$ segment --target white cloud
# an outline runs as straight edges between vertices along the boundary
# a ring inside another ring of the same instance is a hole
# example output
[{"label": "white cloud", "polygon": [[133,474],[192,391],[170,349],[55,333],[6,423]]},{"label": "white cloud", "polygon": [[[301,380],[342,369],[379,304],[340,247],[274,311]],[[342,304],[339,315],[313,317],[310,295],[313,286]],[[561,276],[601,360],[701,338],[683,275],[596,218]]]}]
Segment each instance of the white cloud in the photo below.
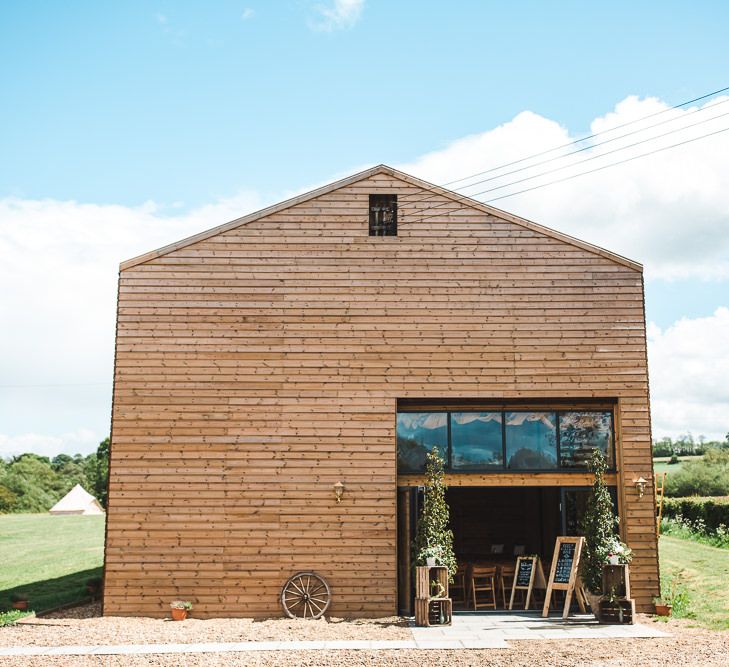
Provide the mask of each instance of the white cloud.
[{"label": "white cloud", "polygon": [[241,19],[244,21],[248,20],[254,17],[256,11],[252,8],[248,7],[242,11],[241,15]]},{"label": "white cloud", "polygon": [[[89,451],[108,433],[109,425],[117,272],[118,262],[259,209],[264,203],[256,193],[247,192],[185,213],[175,213],[154,203],[131,207],[50,200],[0,199],[0,434],[0,456],[26,446],[46,453]],[[729,277],[729,133],[701,143],[589,176],[497,203],[502,207],[645,262],[648,275],[670,277]],[[721,380],[728,376],[727,311],[725,307],[708,319],[682,320],[666,330],[650,329],[651,379],[655,435],[676,435],[688,431],[721,437],[729,427],[722,421],[729,412],[729,400]],[[525,111],[498,128],[462,139],[401,168],[435,182],[444,182],[570,141],[572,135],[556,122]],[[597,131],[666,108],[660,101],[629,98],[591,125]],[[718,290],[717,305],[729,305]],[[15,387],[19,385],[78,385],[74,386]]]},{"label": "white cloud", "polygon": [[[729,279],[729,131],[645,158],[513,197],[494,201],[493,205],[604,247],[645,264],[647,278],[676,278]],[[554,121],[526,111],[497,128],[461,139],[399,168],[436,183],[443,183],[564,144],[578,138]],[[533,163],[528,161],[475,179],[493,179],[462,191],[470,195],[570,163],[729,112],[728,98],[718,98],[705,104],[718,106],[693,114],[695,108],[673,111],[594,140],[603,141],[674,117],[678,120],[582,153],[501,178],[492,177]],[[486,200],[573,174],[729,127],[729,115],[660,139],[519,184],[477,196]],[[662,101],[627,97],[613,111],[593,121],[591,131],[599,132],[668,108]],[[555,153],[537,159],[542,160],[561,154]],[[453,184],[458,189],[465,183]]]},{"label": "white cloud", "polygon": [[[0,202],[0,413],[0,455],[9,453],[21,443],[32,445],[36,451],[64,450],[94,445],[109,433],[116,293],[118,262],[206,229],[261,207],[259,196],[246,191],[238,196],[180,215],[166,215],[152,202],[138,207],[85,204],[70,201],[5,199]],[[93,433],[87,440],[73,435]]]},{"label": "white cloud", "polygon": [[360,19],[364,8],[365,0],[334,0],[332,4],[326,5],[321,4],[315,5],[314,9],[318,15],[317,19],[310,21],[309,26],[313,29],[318,31],[327,32],[352,28]]},{"label": "white cloud", "polygon": [[719,307],[711,317],[679,320],[664,331],[651,323],[648,332],[648,343],[653,429],[654,437],[677,437],[689,431],[712,438],[723,439],[729,430],[729,317],[729,308]]}]

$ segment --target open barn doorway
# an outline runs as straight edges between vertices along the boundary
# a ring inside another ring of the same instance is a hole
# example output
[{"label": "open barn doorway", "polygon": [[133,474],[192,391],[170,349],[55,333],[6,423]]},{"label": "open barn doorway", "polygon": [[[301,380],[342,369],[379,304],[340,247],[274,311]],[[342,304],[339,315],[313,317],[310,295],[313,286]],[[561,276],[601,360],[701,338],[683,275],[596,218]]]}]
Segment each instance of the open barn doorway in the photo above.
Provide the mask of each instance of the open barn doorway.
[{"label": "open barn doorway", "polygon": [[[495,568],[494,595],[477,593],[477,609],[482,612],[481,602],[493,602],[494,607],[485,608],[502,610],[508,606],[517,558],[521,555],[538,555],[544,575],[548,577],[556,538],[562,535],[578,535],[580,522],[589,492],[589,487],[552,487],[548,486],[504,487],[452,486],[445,493],[450,508],[451,525],[454,535],[454,548],[460,571],[451,590],[455,610],[474,611],[471,572],[480,569]],[[400,488],[398,503],[399,612],[408,615],[412,614],[414,590],[413,581],[412,548],[422,497],[422,487]],[[536,588],[532,599],[534,608],[543,598],[543,591]],[[521,593],[515,599],[522,601]]]}]

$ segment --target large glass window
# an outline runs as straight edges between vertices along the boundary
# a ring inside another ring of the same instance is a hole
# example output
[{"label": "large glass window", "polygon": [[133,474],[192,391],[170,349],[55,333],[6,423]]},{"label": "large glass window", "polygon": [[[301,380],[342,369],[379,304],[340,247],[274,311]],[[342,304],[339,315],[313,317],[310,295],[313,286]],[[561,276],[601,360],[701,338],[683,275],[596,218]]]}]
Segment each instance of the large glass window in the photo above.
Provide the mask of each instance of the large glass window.
[{"label": "large glass window", "polygon": [[435,446],[443,459],[447,470],[458,472],[513,470],[585,470],[592,452],[597,448],[605,454],[609,469],[615,470],[615,437],[612,411],[608,410],[473,410],[421,412],[402,412],[397,414],[397,444],[398,472],[403,473],[419,473],[425,470],[426,454]]},{"label": "large glass window", "polygon": [[503,468],[503,460],[502,412],[461,412],[451,414],[451,464],[453,469],[460,470],[478,470],[486,468]]},{"label": "large glass window", "polygon": [[523,469],[527,470],[552,469],[557,468],[557,425],[556,412],[529,412],[507,412],[505,424],[507,468],[512,469]]},{"label": "large glass window", "polygon": [[447,466],[448,460],[448,412],[434,412],[430,413],[421,412],[417,413],[397,413],[397,441],[398,471],[403,472],[420,472],[425,469],[426,455],[435,445]]},{"label": "large glass window", "polygon": [[611,412],[583,411],[560,412],[559,418],[560,448],[561,466],[569,468],[585,468],[595,448],[600,449],[607,458],[608,466],[612,467],[614,462],[612,417]]}]

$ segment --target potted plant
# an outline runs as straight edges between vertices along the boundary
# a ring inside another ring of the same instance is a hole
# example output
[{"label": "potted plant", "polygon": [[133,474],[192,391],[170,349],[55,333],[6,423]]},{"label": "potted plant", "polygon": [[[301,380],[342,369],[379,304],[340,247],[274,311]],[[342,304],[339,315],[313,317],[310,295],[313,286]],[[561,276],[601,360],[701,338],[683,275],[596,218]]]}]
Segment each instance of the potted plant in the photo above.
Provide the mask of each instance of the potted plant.
[{"label": "potted plant", "polygon": [[608,543],[608,564],[612,565],[629,564],[632,559],[632,550],[624,543],[616,537],[613,537]]},{"label": "potted plant", "polygon": [[599,620],[600,616],[600,603],[602,596],[602,570],[604,565],[608,563],[611,552],[620,557],[618,552],[629,555],[630,550],[615,537],[618,519],[613,512],[612,500],[604,480],[604,475],[607,468],[606,460],[600,449],[594,449],[587,467],[594,475],[594,483],[586,505],[586,509],[580,525],[585,542],[581,560],[581,576],[592,611]]},{"label": "potted plant", "polygon": [[20,592],[16,592],[11,595],[11,601],[13,609],[24,611],[28,609],[29,603],[27,594]]},{"label": "potted plant", "polygon": [[451,582],[457,570],[457,564],[453,548],[453,533],[449,527],[450,511],[445,499],[444,462],[438,452],[437,448],[433,447],[432,451],[426,455],[426,477],[423,503],[417,524],[415,540],[413,548],[414,555],[413,562],[417,565],[433,565],[438,564],[448,568],[449,578]]},{"label": "potted plant", "polygon": [[431,591],[431,598],[438,599],[446,597],[446,592],[445,588],[442,583],[436,580],[430,581]]},{"label": "potted plant", "polygon": [[87,592],[93,597],[91,598],[96,598],[101,592],[103,584],[103,579],[100,577],[93,577],[86,581],[86,586]]},{"label": "potted plant", "polygon": [[425,564],[430,567],[442,564],[443,558],[443,549],[438,544],[433,546],[429,546],[422,550],[421,555],[425,560]]},{"label": "potted plant", "polygon": [[657,616],[665,617],[669,617],[672,615],[672,611],[673,605],[665,601],[661,597],[657,597],[653,600],[655,608],[655,612]]},{"label": "potted plant", "polygon": [[186,619],[193,606],[190,601],[176,600],[170,603],[172,619],[176,621],[181,621]]},{"label": "potted plant", "polygon": [[684,570],[679,571],[673,571],[661,577],[660,597],[654,598],[655,612],[657,616],[666,617],[672,616],[674,607],[679,615],[683,615],[689,605],[689,596],[684,583]]}]

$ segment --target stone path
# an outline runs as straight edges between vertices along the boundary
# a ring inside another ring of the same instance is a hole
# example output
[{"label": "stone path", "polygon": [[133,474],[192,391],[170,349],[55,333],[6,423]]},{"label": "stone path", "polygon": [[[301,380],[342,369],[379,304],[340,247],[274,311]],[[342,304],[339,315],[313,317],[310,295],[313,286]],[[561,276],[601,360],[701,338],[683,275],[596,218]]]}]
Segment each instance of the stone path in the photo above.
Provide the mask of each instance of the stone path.
[{"label": "stone path", "polygon": [[667,633],[642,625],[599,625],[591,616],[574,616],[564,622],[560,617],[542,618],[536,613],[465,613],[455,615],[451,626],[436,628],[411,627],[412,640],[349,640],[327,641],[275,641],[178,644],[147,644],[92,646],[40,646],[0,647],[0,656],[168,654],[320,650],[371,650],[414,649],[436,650],[443,649],[509,649],[508,640],[640,638],[667,637]]}]

